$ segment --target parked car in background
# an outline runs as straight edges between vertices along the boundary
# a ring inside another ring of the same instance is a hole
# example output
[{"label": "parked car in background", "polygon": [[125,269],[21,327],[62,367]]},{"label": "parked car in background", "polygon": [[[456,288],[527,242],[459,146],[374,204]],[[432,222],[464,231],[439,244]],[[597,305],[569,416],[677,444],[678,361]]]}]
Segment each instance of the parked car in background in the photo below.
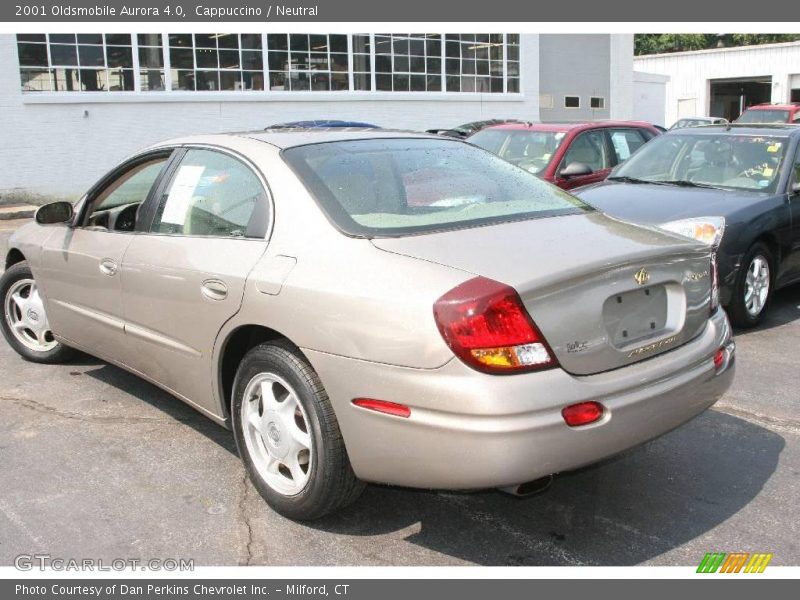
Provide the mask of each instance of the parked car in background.
[{"label": "parked car in background", "polygon": [[704,241],[716,249],[721,287],[721,302],[728,310],[733,322],[742,327],[753,326],[760,322],[774,290],[800,280],[800,127],[789,125],[754,125],[734,124],[721,127],[690,128],[671,131],[655,140],[618,169],[603,183],[576,190],[580,198],[608,214],[638,223],[651,224]]},{"label": "parked car in background", "polygon": [[661,132],[650,123],[630,121],[603,121],[595,122],[552,124],[539,123],[507,124],[489,127],[468,137],[468,141],[497,155],[513,164],[565,189],[569,189],[604,180],[613,167],[625,161],[634,152]]},{"label": "parked car in background", "polygon": [[749,107],[733,122],[740,123],[800,123],[800,103],[795,102],[786,104],[762,104]]},{"label": "parked car in background", "polygon": [[687,117],[677,120],[669,129],[669,130],[706,125],[719,125],[728,123],[727,119],[720,117]]},{"label": "parked car in background", "polygon": [[317,518],[355,501],[367,481],[426,488],[467,489],[502,487],[523,495],[540,478],[594,462],[661,435],[703,412],[725,392],[734,377],[734,348],[727,316],[718,306],[711,249],[692,240],[615,220],[501,159],[462,141],[421,134],[326,129],[277,131],[189,137],[158,144],[126,160],[99,181],[76,206],[60,202],[40,208],[34,221],[12,235],[0,287],[3,335],[22,357],[41,364],[65,360],[74,346],[149,379],[233,431],[237,446],[253,485],[276,511],[296,519]]},{"label": "parked car in background", "polygon": [[512,123],[525,123],[527,122],[515,119],[489,119],[480,121],[472,122],[457,126],[452,128],[438,129],[428,129],[427,133],[459,138],[465,138],[487,127],[501,124]]},{"label": "parked car in background", "polygon": [[324,119],[322,120],[307,120],[279,123],[271,125],[266,129],[282,129],[305,128],[379,128],[379,126],[369,123],[354,121]]}]

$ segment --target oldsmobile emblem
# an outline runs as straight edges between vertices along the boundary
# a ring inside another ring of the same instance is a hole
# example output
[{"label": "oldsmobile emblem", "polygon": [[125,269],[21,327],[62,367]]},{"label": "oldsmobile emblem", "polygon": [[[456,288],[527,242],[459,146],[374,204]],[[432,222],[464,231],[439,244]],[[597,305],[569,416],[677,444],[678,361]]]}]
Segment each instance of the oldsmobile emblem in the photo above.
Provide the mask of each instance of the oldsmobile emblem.
[{"label": "oldsmobile emblem", "polygon": [[644,285],[649,281],[650,277],[649,272],[645,268],[641,268],[639,271],[634,274],[634,280],[640,285]]}]

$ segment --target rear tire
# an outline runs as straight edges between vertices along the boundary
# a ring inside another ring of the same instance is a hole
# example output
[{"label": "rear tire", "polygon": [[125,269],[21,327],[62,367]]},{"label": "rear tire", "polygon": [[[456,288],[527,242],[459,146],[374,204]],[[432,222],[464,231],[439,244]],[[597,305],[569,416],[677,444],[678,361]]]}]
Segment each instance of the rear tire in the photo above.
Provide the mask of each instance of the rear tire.
[{"label": "rear tire", "polygon": [[772,295],[774,284],[774,259],[770,250],[764,243],[756,242],[745,255],[737,275],[732,297],[728,309],[729,315],[734,325],[743,328],[751,328],[757,326],[762,320],[768,308]]},{"label": "rear tire", "polygon": [[278,513],[294,520],[313,520],[339,510],[356,500],[366,486],[356,478],[351,466],[331,403],[317,375],[298,349],[286,341],[273,341],[256,346],[246,354],[239,367],[234,381],[232,415],[233,427],[236,444],[251,481],[267,503]]},{"label": "rear tire", "polygon": [[74,350],[55,340],[49,327],[44,302],[27,261],[21,261],[8,268],[0,278],[0,299],[3,309],[3,317],[0,321],[0,327],[5,338],[11,347],[26,360],[37,363],[52,364],[65,362],[74,356]]}]

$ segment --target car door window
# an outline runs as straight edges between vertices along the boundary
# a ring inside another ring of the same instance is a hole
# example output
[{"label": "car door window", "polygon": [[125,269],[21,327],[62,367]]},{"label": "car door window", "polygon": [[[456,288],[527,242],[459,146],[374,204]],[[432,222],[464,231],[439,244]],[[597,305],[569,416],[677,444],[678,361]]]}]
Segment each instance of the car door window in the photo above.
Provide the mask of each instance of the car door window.
[{"label": "car door window", "polygon": [[798,146],[793,166],[793,171],[791,180],[790,185],[797,184],[795,183],[800,183],[800,146]]},{"label": "car door window", "polygon": [[614,129],[608,131],[616,157],[616,162],[619,163],[623,162],[629,158],[631,154],[637,150],[646,143],[646,139],[640,131],[633,129]]},{"label": "car door window", "polygon": [[173,175],[168,187],[159,204],[151,228],[153,233],[199,236],[232,237],[258,237],[264,233],[257,227],[251,227],[254,217],[265,204],[266,196],[263,186],[251,168],[239,160],[225,153],[203,149],[190,149],[185,154]]},{"label": "car door window", "polygon": [[605,141],[605,137],[603,131],[590,131],[578,135],[573,141],[566,152],[560,168],[563,168],[575,162],[584,164],[589,166],[593,171],[597,171],[609,168],[611,165],[607,146]]},{"label": "car door window", "polygon": [[138,162],[118,176],[105,186],[89,200],[89,207],[85,215],[84,226],[101,228],[117,231],[134,231],[137,213],[140,206],[147,198],[153,185],[164,167],[169,157],[168,155],[161,155],[154,158]]}]

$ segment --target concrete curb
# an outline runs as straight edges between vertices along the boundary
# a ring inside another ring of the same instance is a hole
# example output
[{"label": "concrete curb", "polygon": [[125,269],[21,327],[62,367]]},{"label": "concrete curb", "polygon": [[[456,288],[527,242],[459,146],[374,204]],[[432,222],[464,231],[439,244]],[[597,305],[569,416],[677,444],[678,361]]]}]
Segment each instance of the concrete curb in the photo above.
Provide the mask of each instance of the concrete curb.
[{"label": "concrete curb", "polygon": [[0,221],[9,220],[16,220],[21,219],[32,218],[35,212],[35,208],[31,209],[20,207],[20,210],[6,211],[0,211]]}]

